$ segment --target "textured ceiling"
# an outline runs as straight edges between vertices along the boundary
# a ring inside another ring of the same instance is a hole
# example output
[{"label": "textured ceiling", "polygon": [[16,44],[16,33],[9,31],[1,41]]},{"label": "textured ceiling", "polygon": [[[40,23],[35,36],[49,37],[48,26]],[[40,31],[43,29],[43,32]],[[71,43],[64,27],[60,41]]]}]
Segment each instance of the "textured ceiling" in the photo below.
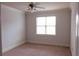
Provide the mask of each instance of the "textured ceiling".
[{"label": "textured ceiling", "polygon": [[[69,8],[69,4],[71,3],[67,2],[36,2],[37,5],[41,7],[44,7],[46,9],[39,9],[37,10],[42,11],[55,10],[65,8]],[[4,4],[11,7],[24,11],[28,12],[27,11],[27,7],[29,3],[30,2],[5,2],[1,4]]]}]

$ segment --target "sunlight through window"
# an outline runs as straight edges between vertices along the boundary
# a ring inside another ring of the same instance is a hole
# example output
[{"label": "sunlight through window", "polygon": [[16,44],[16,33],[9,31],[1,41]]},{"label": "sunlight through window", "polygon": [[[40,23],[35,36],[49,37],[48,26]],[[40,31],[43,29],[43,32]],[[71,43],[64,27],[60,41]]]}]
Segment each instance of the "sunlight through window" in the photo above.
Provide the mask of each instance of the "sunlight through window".
[{"label": "sunlight through window", "polygon": [[36,20],[36,34],[43,34],[52,35],[56,35],[56,16],[50,16],[46,17],[37,17]]}]

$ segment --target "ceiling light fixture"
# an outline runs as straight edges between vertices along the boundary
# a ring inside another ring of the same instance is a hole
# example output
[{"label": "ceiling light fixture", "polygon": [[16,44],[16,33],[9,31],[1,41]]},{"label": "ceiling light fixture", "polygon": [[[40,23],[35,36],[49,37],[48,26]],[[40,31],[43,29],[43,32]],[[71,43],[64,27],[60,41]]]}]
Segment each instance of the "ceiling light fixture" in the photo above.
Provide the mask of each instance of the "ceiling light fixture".
[{"label": "ceiling light fixture", "polygon": [[33,13],[31,12],[35,12],[39,10],[40,9],[46,9],[43,7],[37,6],[40,5],[35,2],[31,2],[31,4],[30,2],[27,8],[27,11]]}]

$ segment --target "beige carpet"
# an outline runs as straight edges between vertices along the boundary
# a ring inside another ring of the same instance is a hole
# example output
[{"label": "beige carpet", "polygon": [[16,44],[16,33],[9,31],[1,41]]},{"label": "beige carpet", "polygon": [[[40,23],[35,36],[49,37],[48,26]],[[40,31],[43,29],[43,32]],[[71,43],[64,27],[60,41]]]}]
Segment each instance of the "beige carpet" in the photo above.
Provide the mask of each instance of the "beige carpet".
[{"label": "beige carpet", "polygon": [[32,44],[28,43],[30,44],[24,44],[9,51],[5,53],[3,53],[3,56],[70,56],[71,55],[70,50],[68,47],[55,46],[45,45],[36,44]]}]

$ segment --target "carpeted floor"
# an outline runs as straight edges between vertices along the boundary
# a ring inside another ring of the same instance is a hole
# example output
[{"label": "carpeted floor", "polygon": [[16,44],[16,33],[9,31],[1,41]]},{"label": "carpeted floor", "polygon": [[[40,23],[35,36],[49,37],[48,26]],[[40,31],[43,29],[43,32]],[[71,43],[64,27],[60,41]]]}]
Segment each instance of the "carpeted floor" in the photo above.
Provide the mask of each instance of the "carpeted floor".
[{"label": "carpeted floor", "polygon": [[3,56],[71,56],[70,49],[67,47],[56,46],[44,45],[38,44],[34,44],[28,43],[30,44],[24,44],[9,51],[5,53],[3,53]]}]

